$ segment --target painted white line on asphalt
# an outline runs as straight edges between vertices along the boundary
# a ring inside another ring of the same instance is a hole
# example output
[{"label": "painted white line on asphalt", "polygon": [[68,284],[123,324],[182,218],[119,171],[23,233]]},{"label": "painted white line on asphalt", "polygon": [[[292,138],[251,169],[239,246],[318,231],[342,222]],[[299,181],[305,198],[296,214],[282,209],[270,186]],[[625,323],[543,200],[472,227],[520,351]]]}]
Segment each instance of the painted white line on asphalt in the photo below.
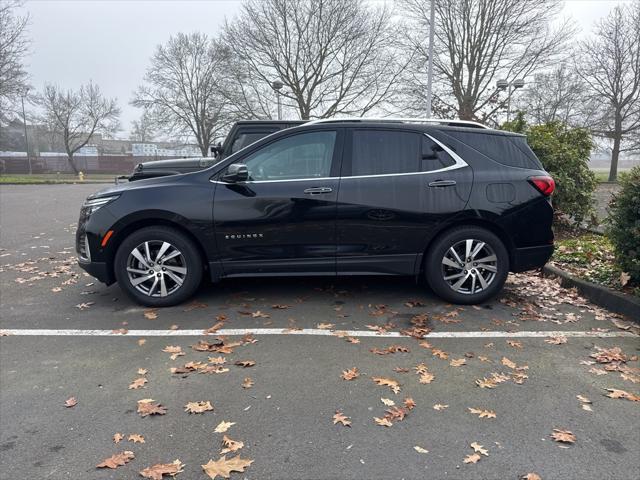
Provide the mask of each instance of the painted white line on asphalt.
[{"label": "painted white line on asphalt", "polygon": [[[154,329],[150,330],[129,330],[124,334],[109,330],[63,329],[0,329],[0,335],[17,336],[72,336],[145,337],[160,336],[164,337],[183,336],[197,336],[208,335],[201,329],[167,330]],[[517,332],[497,331],[456,331],[440,332],[436,331],[429,334],[424,338],[542,338],[554,336],[606,338],[611,337],[634,337],[633,333],[620,331],[606,332],[580,331],[521,331]],[[294,330],[278,328],[267,328],[247,329],[221,329],[211,335],[239,336],[248,334],[259,335],[301,335],[334,336],[338,333],[354,337],[369,337],[388,338],[409,337],[398,332],[379,333],[375,331],[347,330],[340,330],[334,331],[322,329],[308,329]]]}]

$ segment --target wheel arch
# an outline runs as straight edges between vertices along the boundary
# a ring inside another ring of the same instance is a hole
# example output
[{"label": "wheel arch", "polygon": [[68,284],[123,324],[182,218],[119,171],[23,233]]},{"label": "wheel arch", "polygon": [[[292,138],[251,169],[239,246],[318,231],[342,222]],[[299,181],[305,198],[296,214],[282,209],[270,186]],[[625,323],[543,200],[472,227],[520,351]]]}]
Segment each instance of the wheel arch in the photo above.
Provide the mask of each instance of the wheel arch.
[{"label": "wheel arch", "polygon": [[134,232],[147,227],[163,226],[171,228],[183,234],[192,241],[198,251],[204,270],[208,269],[208,256],[202,243],[194,233],[182,223],[182,224],[174,220],[158,216],[134,219],[125,225],[116,229],[113,237],[109,243],[109,248],[107,254],[107,265],[109,270],[109,274],[114,279],[114,260],[119,247],[126,238]]},{"label": "wheel arch", "polygon": [[515,245],[505,230],[495,223],[488,219],[484,218],[464,218],[447,224],[441,227],[434,235],[430,237],[422,253],[416,273],[417,280],[425,273],[425,263],[429,250],[436,240],[451,230],[455,228],[468,226],[484,228],[497,236],[503,243],[507,251],[509,259],[509,269],[514,263]]}]

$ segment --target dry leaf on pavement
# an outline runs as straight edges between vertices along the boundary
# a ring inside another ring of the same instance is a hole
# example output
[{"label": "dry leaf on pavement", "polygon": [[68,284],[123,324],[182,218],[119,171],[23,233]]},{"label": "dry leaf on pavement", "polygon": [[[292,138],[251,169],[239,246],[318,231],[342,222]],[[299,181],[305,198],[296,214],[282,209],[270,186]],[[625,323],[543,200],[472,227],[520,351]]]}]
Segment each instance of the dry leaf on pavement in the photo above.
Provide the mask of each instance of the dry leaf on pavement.
[{"label": "dry leaf on pavement", "polygon": [[566,344],[567,342],[567,337],[565,336],[559,335],[561,336],[553,336],[546,339],[545,338],[545,343],[556,345]]},{"label": "dry leaf on pavement", "polygon": [[479,453],[485,456],[488,456],[488,450],[487,450],[481,445],[476,442],[474,442],[469,445],[473,448],[473,449],[475,453]]},{"label": "dry leaf on pavement", "polygon": [[122,466],[131,461],[134,457],[134,453],[130,451],[124,451],[118,454],[115,454],[105,460],[96,466],[98,468],[107,468],[114,469],[118,467],[118,466]]},{"label": "dry leaf on pavement", "polygon": [[605,396],[612,398],[617,399],[621,398],[636,402],[640,401],[640,396],[632,394],[623,390],[613,389],[606,389],[609,393]]},{"label": "dry leaf on pavement", "polygon": [[137,412],[143,417],[151,415],[162,415],[166,414],[166,408],[158,403],[152,403],[155,401],[152,399],[142,399],[137,402]]},{"label": "dry leaf on pavement", "polygon": [[523,348],[523,346],[522,342],[515,340],[508,340],[506,341],[511,347],[518,348]]},{"label": "dry leaf on pavement", "polygon": [[542,480],[542,479],[538,474],[531,472],[532,473],[528,473],[520,477],[520,480]]},{"label": "dry leaf on pavement", "polygon": [[374,417],[374,419],[375,423],[381,426],[390,427],[393,425],[391,421],[390,421],[386,418],[382,418]]},{"label": "dry leaf on pavement", "polygon": [[221,450],[220,455],[224,455],[228,453],[232,453],[237,451],[242,448],[243,448],[244,444],[242,441],[237,441],[233,440],[224,434],[222,442],[223,449]]},{"label": "dry leaf on pavement", "polygon": [[389,406],[394,406],[395,404],[395,402],[393,400],[385,398],[381,398],[381,401],[384,405]]},{"label": "dry leaf on pavement", "polygon": [[196,414],[203,413],[207,411],[213,411],[214,409],[213,405],[208,401],[200,401],[198,402],[188,402],[184,408],[186,412]]},{"label": "dry leaf on pavement", "polygon": [[73,406],[77,405],[77,399],[74,397],[70,397],[65,401],[64,406],[68,408],[75,407]]},{"label": "dry leaf on pavement", "polygon": [[174,477],[179,473],[183,471],[184,464],[182,464],[180,460],[176,459],[174,462],[167,464],[157,464],[146,468],[139,472],[142,477],[147,478],[154,480],[162,480],[164,474]]},{"label": "dry leaf on pavement", "polygon": [[517,367],[516,363],[515,363],[506,357],[502,357],[501,362],[502,365],[507,366],[507,367],[512,369],[516,369]]},{"label": "dry leaf on pavement", "polygon": [[343,413],[338,410],[336,410],[336,412],[333,417],[333,423],[335,424],[340,423],[344,426],[346,426],[350,427],[351,425],[350,417],[345,416]]},{"label": "dry leaf on pavement", "polygon": [[150,320],[153,320],[158,318],[157,309],[149,308],[151,309],[146,309],[144,312],[144,317]]},{"label": "dry leaf on pavement", "polygon": [[145,443],[145,440],[143,436],[139,434],[130,434],[127,439],[129,441],[131,441],[135,443]]},{"label": "dry leaf on pavement", "polygon": [[243,360],[241,361],[236,361],[235,364],[236,366],[240,366],[244,368],[247,368],[252,367],[256,365],[256,362],[252,360]]},{"label": "dry leaf on pavement", "polygon": [[392,379],[381,377],[372,377],[372,380],[377,384],[383,386],[388,386],[393,392],[397,394],[400,390],[400,384],[396,381]]},{"label": "dry leaf on pavement", "polygon": [[143,387],[148,381],[145,377],[141,377],[136,379],[128,386],[128,389],[138,389]]},{"label": "dry leaf on pavement", "polygon": [[116,445],[117,444],[125,438],[123,434],[119,433],[115,433],[113,437],[113,441]]},{"label": "dry leaf on pavement", "polygon": [[357,368],[358,367],[353,367],[353,368],[343,371],[341,377],[342,378],[347,381],[352,380],[358,377],[359,377],[360,374]]},{"label": "dry leaf on pavement", "polygon": [[404,406],[409,410],[412,410],[416,405],[416,404],[412,397],[406,397],[404,401],[403,402]]},{"label": "dry leaf on pavement", "polygon": [[242,459],[239,455],[228,460],[223,456],[218,460],[214,462],[211,458],[208,463],[204,465],[201,465],[205,473],[213,480],[218,476],[228,479],[231,472],[244,472],[246,468],[252,464],[254,460]]},{"label": "dry leaf on pavement", "polygon": [[466,359],[464,358],[461,358],[457,359],[453,359],[450,361],[450,365],[453,367],[459,367],[465,365],[466,365]]},{"label": "dry leaf on pavement", "polygon": [[471,463],[474,464],[478,462],[481,458],[481,456],[476,453],[474,454],[470,454],[465,457],[463,461],[463,463],[467,464]]},{"label": "dry leaf on pavement", "polygon": [[137,374],[140,375],[146,375],[148,372],[148,370],[143,368],[139,368],[137,371]]},{"label": "dry leaf on pavement", "polygon": [[496,387],[497,383],[495,379],[491,378],[492,379],[488,379],[485,377],[481,379],[478,379],[474,382],[481,388],[487,388],[491,389]]},{"label": "dry leaf on pavement", "polygon": [[553,433],[551,435],[554,441],[558,442],[567,443],[574,443],[576,440],[576,436],[571,432],[567,430],[557,429],[553,429]]},{"label": "dry leaf on pavement", "polygon": [[433,407],[434,410],[441,411],[449,407],[449,405],[441,404],[435,404]]},{"label": "dry leaf on pavement", "polygon": [[214,431],[216,433],[223,433],[227,431],[232,425],[235,425],[235,422],[231,422],[221,421],[217,426]]},{"label": "dry leaf on pavement", "polygon": [[468,408],[469,412],[475,414],[476,414],[481,418],[496,418],[496,413],[492,411],[483,409],[472,408]]},{"label": "dry leaf on pavement", "polygon": [[247,377],[243,380],[242,387],[246,389],[250,388],[254,385],[254,381],[249,377]]},{"label": "dry leaf on pavement", "polygon": [[334,328],[335,325],[331,323],[318,323],[316,326],[317,329],[330,329]]},{"label": "dry leaf on pavement", "polygon": [[418,446],[414,446],[413,449],[419,453],[423,453],[425,454],[430,452],[422,447]]},{"label": "dry leaf on pavement", "polygon": [[171,360],[175,360],[178,356],[182,356],[185,355],[180,346],[175,346],[167,345],[162,351],[167,353],[171,353]]}]

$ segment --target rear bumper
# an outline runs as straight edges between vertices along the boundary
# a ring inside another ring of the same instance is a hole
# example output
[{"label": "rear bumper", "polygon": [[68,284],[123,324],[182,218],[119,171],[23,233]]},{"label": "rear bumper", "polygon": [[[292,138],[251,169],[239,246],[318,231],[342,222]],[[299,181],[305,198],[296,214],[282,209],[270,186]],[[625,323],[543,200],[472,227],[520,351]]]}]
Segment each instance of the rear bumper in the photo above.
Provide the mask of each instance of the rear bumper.
[{"label": "rear bumper", "polygon": [[107,285],[112,285],[115,281],[111,272],[106,263],[102,262],[89,262],[79,259],[78,264],[81,268],[101,282]]},{"label": "rear bumper", "polygon": [[514,272],[520,272],[540,268],[545,265],[553,253],[554,249],[554,244],[533,247],[519,248],[515,249],[512,260],[511,271]]}]

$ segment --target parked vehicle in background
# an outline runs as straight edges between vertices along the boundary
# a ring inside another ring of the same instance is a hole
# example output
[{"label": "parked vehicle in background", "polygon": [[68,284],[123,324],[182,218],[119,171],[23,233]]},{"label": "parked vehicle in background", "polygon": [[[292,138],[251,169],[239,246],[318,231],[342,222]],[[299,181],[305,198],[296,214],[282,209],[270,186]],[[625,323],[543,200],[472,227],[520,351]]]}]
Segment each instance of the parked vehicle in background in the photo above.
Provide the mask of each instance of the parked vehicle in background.
[{"label": "parked vehicle in background", "polygon": [[425,279],[437,295],[450,302],[468,304],[483,302],[501,290],[509,271],[518,272],[543,266],[553,252],[551,195],[556,185],[528,146],[524,135],[489,129],[473,122],[421,120],[319,120],[275,133],[201,171],[114,186],[88,197],[81,210],[76,242],[80,266],[106,284],[117,282],[136,302],[150,306],[170,306],[188,299],[197,289],[205,272],[214,282],[226,277],[299,275],[407,275]]},{"label": "parked vehicle in background", "polygon": [[131,181],[192,172],[207,168],[247,146],[275,132],[303,124],[306,121],[291,121],[254,120],[250,121],[242,121],[235,123],[229,132],[223,144],[212,147],[212,157],[201,157],[150,161],[138,164],[128,180]]}]

